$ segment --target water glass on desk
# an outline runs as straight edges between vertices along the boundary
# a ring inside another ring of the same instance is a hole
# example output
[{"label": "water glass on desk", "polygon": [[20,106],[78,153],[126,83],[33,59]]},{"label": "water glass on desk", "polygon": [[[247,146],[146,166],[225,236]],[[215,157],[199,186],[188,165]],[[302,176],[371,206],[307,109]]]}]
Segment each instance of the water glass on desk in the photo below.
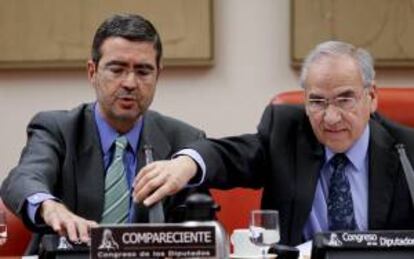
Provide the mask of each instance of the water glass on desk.
[{"label": "water glass on desk", "polygon": [[2,245],[6,243],[7,239],[7,229],[6,216],[4,211],[0,211],[0,245]]},{"label": "water glass on desk", "polygon": [[249,222],[250,238],[251,242],[257,246],[261,247],[261,253],[264,259],[266,255],[270,246],[275,244],[279,242],[280,238],[279,227],[279,216],[278,211],[274,210],[253,210],[250,215],[250,224]]}]

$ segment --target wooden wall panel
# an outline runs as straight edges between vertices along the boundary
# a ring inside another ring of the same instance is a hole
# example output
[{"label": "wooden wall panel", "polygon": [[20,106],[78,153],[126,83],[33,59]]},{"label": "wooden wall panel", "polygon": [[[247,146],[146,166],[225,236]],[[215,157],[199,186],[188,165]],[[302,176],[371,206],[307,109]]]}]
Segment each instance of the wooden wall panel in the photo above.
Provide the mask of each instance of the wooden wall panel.
[{"label": "wooden wall panel", "polygon": [[164,65],[212,65],[213,55],[212,0],[72,0],[0,0],[0,67],[5,68],[84,67],[90,52],[90,48],[93,35],[98,25],[106,18],[115,13],[123,12],[140,14],[152,21],[161,35],[164,46]]},{"label": "wooden wall panel", "polygon": [[409,0],[292,0],[292,5],[291,56],[293,65],[299,65],[310,50],[317,44],[323,41],[330,40],[344,40],[364,48],[368,49],[375,58],[377,67],[414,67],[414,2]]}]

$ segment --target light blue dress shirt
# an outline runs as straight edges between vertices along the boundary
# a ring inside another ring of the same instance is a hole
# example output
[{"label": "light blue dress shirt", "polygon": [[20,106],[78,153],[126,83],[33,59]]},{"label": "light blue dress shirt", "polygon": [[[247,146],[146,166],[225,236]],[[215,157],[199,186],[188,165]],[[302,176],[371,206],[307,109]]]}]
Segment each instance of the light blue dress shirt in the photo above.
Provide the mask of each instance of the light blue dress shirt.
[{"label": "light blue dress shirt", "polygon": [[[128,186],[131,190],[132,183],[135,176],[138,162],[137,159],[137,151],[143,124],[142,116],[135,124],[131,130],[124,134],[128,140],[128,144],[123,159],[126,166]],[[94,106],[95,123],[98,129],[103,157],[105,173],[110,164],[114,151],[111,147],[119,133],[108,124],[103,117],[96,102]],[[40,204],[47,199],[52,199],[59,200],[51,194],[43,193],[37,193],[27,197],[28,205],[27,209],[29,218],[36,224],[35,217]],[[131,209],[133,208],[132,203],[132,198],[131,196],[130,203],[129,223],[131,221],[132,217]]]},{"label": "light blue dress shirt", "polygon": [[[363,231],[368,229],[368,175],[369,169],[368,162],[369,130],[369,126],[367,125],[362,135],[345,154],[350,162],[345,169],[345,173],[350,183],[351,191],[353,202],[355,219],[357,225],[357,229]],[[335,155],[332,151],[325,147],[325,162],[320,172],[320,176],[318,180],[315,194],[311,212],[304,229],[303,234],[304,239],[307,240],[311,239],[316,232],[328,231],[327,206],[329,183],[330,178],[332,174],[332,169],[329,163],[330,159]]]},{"label": "light blue dress shirt", "polygon": [[[137,163],[137,151],[139,143],[143,122],[141,117],[135,124],[133,128],[124,135],[128,141],[128,145],[125,153],[123,158],[124,160],[124,164],[127,165],[127,175],[128,185],[130,189],[136,173]],[[99,110],[97,105],[95,105],[95,121],[98,129],[101,145],[103,156],[105,172],[109,166],[115,149],[111,149],[111,148],[116,139],[120,134],[108,124],[102,116]]]}]

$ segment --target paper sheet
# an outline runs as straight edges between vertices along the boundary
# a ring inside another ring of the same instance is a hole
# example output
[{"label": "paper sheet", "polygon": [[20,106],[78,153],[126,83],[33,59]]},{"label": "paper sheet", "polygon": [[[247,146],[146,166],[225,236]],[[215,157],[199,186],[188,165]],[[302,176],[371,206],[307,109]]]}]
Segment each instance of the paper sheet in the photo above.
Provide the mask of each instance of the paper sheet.
[{"label": "paper sheet", "polygon": [[312,244],[312,240],[311,240],[296,246],[299,249],[300,253],[300,258],[303,259],[310,259],[311,255]]}]

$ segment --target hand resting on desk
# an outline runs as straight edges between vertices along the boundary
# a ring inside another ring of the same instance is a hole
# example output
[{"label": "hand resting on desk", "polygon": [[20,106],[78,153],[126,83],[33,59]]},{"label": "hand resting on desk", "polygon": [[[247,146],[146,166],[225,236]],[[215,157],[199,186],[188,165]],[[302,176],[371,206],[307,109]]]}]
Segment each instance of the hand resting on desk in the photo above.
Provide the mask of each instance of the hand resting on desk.
[{"label": "hand resting on desk", "polygon": [[78,243],[80,242],[85,243],[90,243],[90,236],[89,231],[91,227],[95,227],[99,225],[95,221],[87,220],[83,218],[78,216],[73,213],[61,203],[53,200],[47,200],[42,203],[40,210],[40,214],[46,224],[52,228],[56,232],[61,236],[67,236],[71,242]]}]

